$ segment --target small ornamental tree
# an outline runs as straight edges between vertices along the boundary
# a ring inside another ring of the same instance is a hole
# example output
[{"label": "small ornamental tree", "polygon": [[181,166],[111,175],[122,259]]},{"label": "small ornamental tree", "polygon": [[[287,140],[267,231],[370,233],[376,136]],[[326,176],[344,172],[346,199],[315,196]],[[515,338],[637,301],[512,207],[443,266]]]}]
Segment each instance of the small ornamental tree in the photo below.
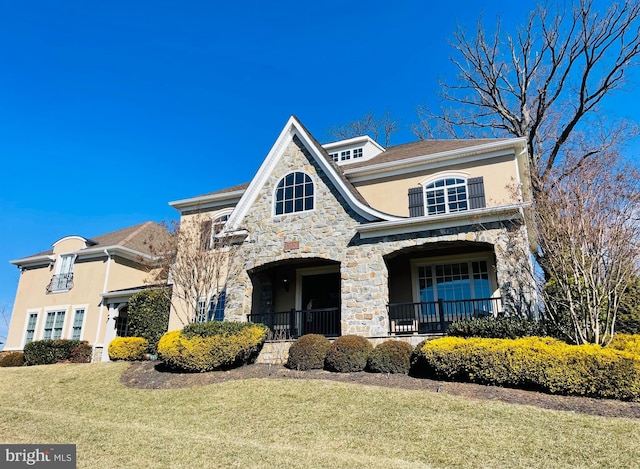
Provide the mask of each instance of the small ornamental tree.
[{"label": "small ornamental tree", "polygon": [[149,353],[156,353],[158,341],[167,330],[170,310],[170,298],[165,289],[156,288],[144,290],[133,295],[128,302],[128,310],[129,332],[131,336],[145,338],[149,343]]}]

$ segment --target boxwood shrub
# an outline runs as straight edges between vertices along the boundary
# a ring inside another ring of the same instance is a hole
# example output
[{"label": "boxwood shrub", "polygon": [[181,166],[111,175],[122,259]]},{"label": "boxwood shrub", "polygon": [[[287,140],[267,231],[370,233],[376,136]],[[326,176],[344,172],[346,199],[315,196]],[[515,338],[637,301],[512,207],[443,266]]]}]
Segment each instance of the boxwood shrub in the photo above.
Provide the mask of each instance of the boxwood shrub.
[{"label": "boxwood shrub", "polygon": [[444,379],[475,382],[485,384],[543,390],[550,393],[627,400],[640,398],[640,355],[597,345],[569,345],[556,339],[531,337],[516,339],[495,339],[446,337],[420,343],[417,347],[412,358],[412,373]]},{"label": "boxwood shrub", "polygon": [[331,343],[325,336],[317,334],[308,334],[302,336],[292,343],[290,347],[286,367],[298,370],[323,369],[326,355]]},{"label": "boxwood shrub", "polygon": [[75,349],[80,346],[88,345],[86,341],[59,339],[54,340],[43,340],[31,342],[25,345],[24,350],[24,355],[25,365],[29,366],[33,365],[54,364],[63,361],[70,361],[73,356]]},{"label": "boxwood shrub", "polygon": [[0,367],[18,367],[24,365],[24,352],[9,352],[5,354],[0,359]]},{"label": "boxwood shrub", "polygon": [[200,372],[231,368],[254,362],[257,357],[267,336],[269,330],[266,325],[247,322],[217,322],[194,323],[187,326],[182,330],[171,331],[163,335],[158,344],[158,354],[168,367],[183,371]]},{"label": "boxwood shrub", "polygon": [[330,371],[341,372],[352,372],[363,371],[367,364],[367,360],[374,347],[370,343],[365,337],[354,335],[346,335],[338,338],[333,342],[327,352],[325,359],[325,368]]},{"label": "boxwood shrub", "polygon": [[131,361],[142,360],[149,347],[149,343],[147,339],[140,337],[119,337],[114,339],[109,343],[108,350],[108,355],[111,360],[122,360]]},{"label": "boxwood shrub", "polygon": [[406,342],[395,340],[388,340],[378,344],[368,357],[367,366],[367,371],[378,373],[389,373],[408,374],[410,367],[410,361],[413,350],[412,346]]}]

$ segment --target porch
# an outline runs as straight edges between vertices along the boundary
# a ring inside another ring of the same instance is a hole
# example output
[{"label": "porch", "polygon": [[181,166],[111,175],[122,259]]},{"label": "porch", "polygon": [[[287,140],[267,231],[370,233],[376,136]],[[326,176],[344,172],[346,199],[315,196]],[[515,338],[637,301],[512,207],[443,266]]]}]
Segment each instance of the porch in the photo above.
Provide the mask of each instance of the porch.
[{"label": "porch", "polygon": [[390,335],[445,333],[452,322],[459,320],[495,316],[503,311],[502,298],[482,298],[484,299],[461,300],[449,300],[439,299],[438,301],[411,303],[388,304],[389,326]]},{"label": "porch", "polygon": [[320,334],[329,337],[336,337],[340,336],[340,308],[325,308],[327,309],[292,310],[284,312],[264,313],[253,313],[248,316],[248,320],[252,322],[266,324],[270,329],[268,340],[292,340],[306,334]]}]

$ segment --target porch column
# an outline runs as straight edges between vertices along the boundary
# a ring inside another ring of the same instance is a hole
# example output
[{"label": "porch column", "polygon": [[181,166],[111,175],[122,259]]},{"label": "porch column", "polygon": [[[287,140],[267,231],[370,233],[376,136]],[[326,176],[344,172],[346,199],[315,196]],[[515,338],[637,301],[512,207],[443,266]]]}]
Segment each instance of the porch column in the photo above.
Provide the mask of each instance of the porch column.
[{"label": "porch column", "polygon": [[381,253],[376,250],[374,246],[359,246],[347,250],[345,261],[341,263],[341,309],[342,313],[341,324],[341,335],[353,334],[371,337],[388,335],[388,316],[386,308],[389,300],[388,281],[388,271]]}]

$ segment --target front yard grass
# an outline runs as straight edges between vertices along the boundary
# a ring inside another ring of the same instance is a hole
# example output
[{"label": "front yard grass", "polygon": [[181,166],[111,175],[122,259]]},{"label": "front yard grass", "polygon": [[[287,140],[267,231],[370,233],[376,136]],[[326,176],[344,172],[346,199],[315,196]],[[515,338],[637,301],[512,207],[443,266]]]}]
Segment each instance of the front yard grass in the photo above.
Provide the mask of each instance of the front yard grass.
[{"label": "front yard grass", "polygon": [[83,365],[66,364],[0,369],[0,441],[4,443],[77,443],[78,468],[414,468],[437,467],[572,468],[635,467],[640,459],[640,420],[597,417],[487,401],[477,401],[439,393],[381,388],[318,380],[257,380],[235,381],[189,389],[157,390],[130,389],[118,383],[126,362]]}]

